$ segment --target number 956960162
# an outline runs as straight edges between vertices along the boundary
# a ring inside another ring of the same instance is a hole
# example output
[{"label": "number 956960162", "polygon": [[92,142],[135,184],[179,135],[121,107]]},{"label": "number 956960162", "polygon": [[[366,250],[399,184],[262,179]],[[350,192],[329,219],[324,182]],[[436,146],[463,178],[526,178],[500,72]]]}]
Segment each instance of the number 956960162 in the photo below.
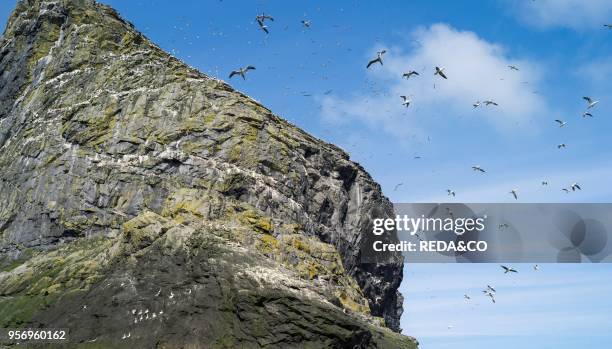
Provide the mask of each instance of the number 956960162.
[{"label": "number 956960162", "polygon": [[68,339],[68,331],[64,329],[3,329],[2,331],[1,341],[6,343],[7,342],[13,343],[30,342],[34,341],[39,342],[60,341],[64,341]]}]

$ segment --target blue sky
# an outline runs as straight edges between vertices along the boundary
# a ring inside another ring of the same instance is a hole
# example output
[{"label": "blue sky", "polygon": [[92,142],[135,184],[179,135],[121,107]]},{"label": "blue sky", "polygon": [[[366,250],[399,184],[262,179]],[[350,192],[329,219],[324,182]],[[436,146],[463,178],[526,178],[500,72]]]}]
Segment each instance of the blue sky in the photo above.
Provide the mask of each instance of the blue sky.
[{"label": "blue sky", "polygon": [[[611,120],[612,30],[603,28],[603,23],[612,23],[612,2],[604,0],[527,0],[386,2],[364,1],[145,1],[105,0],[162,48],[209,75],[219,77],[259,101],[278,114],[323,140],[339,145],[368,170],[393,202],[513,202],[509,190],[517,188],[520,202],[609,202],[612,195]],[[607,265],[550,265],[537,274],[526,272],[511,280],[503,279],[496,265],[407,265],[402,290],[406,297],[403,332],[420,338],[423,348],[516,348],[547,348],[602,347],[612,339],[611,268]],[[492,282],[502,287],[497,305],[488,304],[477,289]],[[268,36],[259,29],[253,18],[262,11],[275,17]],[[258,67],[243,80],[226,78],[230,71],[247,64]],[[385,65],[366,69],[366,63],[381,49],[386,48]],[[593,118],[580,117],[586,106],[581,96],[591,96],[601,102],[591,110]],[[15,2],[0,2],[0,19],[4,22]],[[500,106],[472,108],[472,102],[493,98]],[[560,189],[578,181],[584,190],[565,195]],[[472,309],[462,299],[464,292],[473,293],[479,304]],[[434,65],[444,66],[448,81],[433,76]],[[422,75],[402,81],[401,72],[414,69]],[[412,104],[407,109],[401,105],[400,95],[412,95]],[[470,166],[478,164],[487,170],[486,175],[473,172]],[[454,200],[446,196],[446,188],[458,193]],[[555,118],[569,122],[564,128],[557,127]],[[302,27],[300,20],[311,20],[311,28]],[[556,149],[559,143],[567,143],[567,149]],[[509,64],[518,66],[519,72],[508,69]]]}]

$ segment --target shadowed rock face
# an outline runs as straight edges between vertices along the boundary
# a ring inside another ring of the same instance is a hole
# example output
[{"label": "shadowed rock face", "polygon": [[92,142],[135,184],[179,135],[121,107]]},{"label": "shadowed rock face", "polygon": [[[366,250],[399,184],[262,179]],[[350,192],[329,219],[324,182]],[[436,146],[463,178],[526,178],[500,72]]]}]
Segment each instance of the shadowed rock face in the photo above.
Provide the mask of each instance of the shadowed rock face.
[{"label": "shadowed rock face", "polygon": [[121,334],[131,333],[129,341],[147,346],[173,347],[183,345],[220,346],[413,347],[413,340],[387,330],[398,331],[402,299],[397,290],[403,276],[401,255],[384,264],[360,264],[359,247],[370,233],[368,218],[392,216],[392,207],[370,176],[340,149],[312,137],[272,114],[269,110],[219,80],[209,78],[158,49],[110,8],[87,0],[21,0],[10,19],[0,45],[0,246],[0,325],[30,325],[78,328],[73,334],[76,341],[127,345]]}]

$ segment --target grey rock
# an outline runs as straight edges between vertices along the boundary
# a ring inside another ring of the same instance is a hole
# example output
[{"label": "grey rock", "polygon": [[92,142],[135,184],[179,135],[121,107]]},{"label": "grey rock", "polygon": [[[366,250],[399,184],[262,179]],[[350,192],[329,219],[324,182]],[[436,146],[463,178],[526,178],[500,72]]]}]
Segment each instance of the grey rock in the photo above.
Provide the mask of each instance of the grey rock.
[{"label": "grey rock", "polygon": [[[75,246],[82,249],[77,255],[106,259],[92,268],[101,268],[93,280],[79,288],[104,304],[109,296],[104,285],[120,280],[120,275],[129,275],[135,281],[145,272],[169,280],[161,287],[166,290],[174,283],[198,280],[202,293],[214,298],[215,289],[239,269],[225,265],[234,261],[230,253],[218,255],[216,264],[225,261],[214,278],[203,283],[200,272],[185,273],[174,260],[122,266],[131,259],[126,226],[152,214],[168,227],[146,228],[146,243],[157,243],[166,230],[175,229],[236,244],[251,261],[246,270],[268,263],[293,282],[306,278],[321,298],[316,305],[285,290],[252,294],[253,274],[240,282],[227,281],[231,297],[246,295],[246,303],[233,299],[232,307],[246,307],[238,313],[267,318],[280,323],[288,318],[269,315],[294,309],[303,315],[316,308],[323,328],[335,323],[349,331],[358,325],[361,331],[353,345],[372,347],[383,329],[373,325],[380,316],[388,328],[398,332],[403,300],[397,290],[402,279],[402,256],[393,254],[390,262],[382,264],[362,263],[359,248],[370,233],[370,218],[393,216],[393,208],[375,181],[341,149],[312,137],[225,83],[200,73],[156,47],[112,9],[90,0],[21,0],[11,16],[0,42],[0,193],[0,271],[0,303],[32,291],[33,286],[16,287],[11,278],[44,262],[44,255],[73,256]],[[252,320],[238,316],[224,324],[243,334],[234,343],[267,346],[282,336],[277,346],[289,345],[296,332],[313,337],[317,329],[288,324],[284,335],[261,336],[263,329],[240,329]],[[320,243],[331,246],[341,261],[341,273],[318,273],[327,260],[295,250],[292,256],[276,249],[287,241],[305,245],[305,251]],[[53,309],[60,311],[64,307],[53,303],[45,311],[35,307],[30,318],[10,317],[10,323],[54,324]],[[111,297],[110,304],[128,304],[136,296],[154,291],[139,281],[125,299]],[[124,252],[107,256],[89,249],[88,241],[100,241]],[[367,304],[365,311],[358,305],[353,315],[320,310],[360,302],[361,296]],[[180,340],[182,322],[177,320],[175,336],[158,334],[170,344]],[[336,303],[329,287],[345,287],[347,298]],[[53,284],[41,289],[41,297],[49,297],[56,289]],[[61,279],[58,288],[68,290],[77,283]],[[201,225],[213,223],[233,229],[212,230]],[[75,314],[67,324],[92,320]],[[167,258],[163,253],[146,252],[146,258]],[[325,346],[341,346],[349,342],[315,342]],[[100,305],[100,318],[113,319]],[[286,240],[293,235],[303,236],[305,240]],[[76,304],[84,298],[65,300]],[[212,314],[216,308],[197,313]]]}]

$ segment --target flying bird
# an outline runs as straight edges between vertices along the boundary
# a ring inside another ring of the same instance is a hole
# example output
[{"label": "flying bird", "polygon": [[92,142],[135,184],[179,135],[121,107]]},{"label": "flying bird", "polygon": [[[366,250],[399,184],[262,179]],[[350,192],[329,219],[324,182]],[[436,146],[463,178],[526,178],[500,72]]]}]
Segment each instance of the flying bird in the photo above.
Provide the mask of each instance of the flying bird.
[{"label": "flying bird", "polygon": [[509,193],[513,195],[516,201],[518,199],[517,190],[518,189],[512,189]]},{"label": "flying bird", "polygon": [[560,189],[565,192],[567,195],[569,193],[569,189],[565,188]]},{"label": "flying bird", "polygon": [[440,68],[437,66],[436,65],[434,75],[438,75],[445,79],[447,79],[447,77],[444,73],[444,68]]},{"label": "flying bird", "polygon": [[494,303],[496,303],[495,298],[495,294],[491,292],[485,292],[485,295],[489,297],[490,297],[491,301]]},{"label": "flying bird", "polygon": [[399,96],[403,99],[402,105],[405,105],[403,106],[408,107],[410,105],[411,101],[409,97],[402,95],[403,96]]},{"label": "flying bird", "polygon": [[367,68],[369,68],[372,64],[379,63],[381,64],[379,65],[383,65],[383,56],[386,52],[386,50],[382,50],[382,51],[377,52],[377,57],[369,62],[366,67]]},{"label": "flying bird", "polygon": [[581,188],[579,184],[577,183],[573,183],[570,187],[572,191],[575,191],[576,189],[581,190]]},{"label": "flying bird", "polygon": [[485,100],[487,101],[483,101],[483,102],[486,106],[493,105],[498,106],[498,103],[495,102],[491,100]]},{"label": "flying bird", "polygon": [[399,183],[395,185],[394,190],[395,191],[397,191],[398,188],[403,185],[403,183]]},{"label": "flying bird", "polygon": [[233,76],[238,75],[240,75],[244,80],[246,73],[250,70],[256,70],[256,68],[252,66],[249,65],[249,66],[241,68],[237,70],[231,72],[229,76],[230,80]]},{"label": "flying bird", "polygon": [[481,102],[479,101],[475,101],[477,102],[473,103],[473,107],[476,108],[480,106],[481,104]]},{"label": "flying bird", "polygon": [[558,149],[565,148],[566,148],[566,144],[564,143],[560,143],[562,144],[557,145]]},{"label": "flying bird", "polygon": [[426,241],[424,240],[423,240],[421,236],[417,233],[413,234],[421,241]]},{"label": "flying bird", "polygon": [[539,271],[539,265],[537,264],[536,263],[533,267],[534,271]]},{"label": "flying bird", "polygon": [[311,25],[311,21],[309,20],[302,20],[301,22],[304,27],[309,28],[310,28]]},{"label": "flying bird", "polygon": [[272,17],[268,15],[262,14],[263,15],[259,15],[255,18],[258,23],[259,27],[267,34],[269,34],[268,28],[265,24],[266,19],[267,20],[274,21],[273,17]]},{"label": "flying bird", "polygon": [[403,74],[402,77],[407,78],[405,79],[409,79],[411,76],[416,75],[416,76],[420,75],[419,73],[413,70]]},{"label": "flying bird", "polygon": [[487,291],[495,293],[496,291],[492,286],[488,285],[487,286]]},{"label": "flying bird", "polygon": [[542,181],[542,183],[541,183],[543,186],[547,186],[548,184],[548,182],[546,181]]},{"label": "flying bird", "polygon": [[466,300],[470,300],[471,298],[469,295],[465,294],[464,293],[464,297]]},{"label": "flying bird", "polygon": [[501,265],[501,268],[504,269],[504,274],[506,274],[510,272],[517,273],[518,273],[518,271],[510,267],[504,266],[505,265]]},{"label": "flying bird", "polygon": [[582,98],[588,103],[587,108],[588,109],[592,108],[593,107],[600,102],[595,100],[587,96],[586,96]]},{"label": "flying bird", "polygon": [[568,123],[561,120],[557,119],[554,121],[557,122],[559,125],[559,127],[563,127]]},{"label": "flying bird", "polygon": [[483,173],[487,172],[483,169],[482,169],[480,165],[474,165],[476,166],[472,166],[472,168],[474,171],[478,171],[482,173]]},{"label": "flying bird", "polygon": [[456,195],[456,193],[452,190],[451,189],[447,189],[448,196],[452,196],[455,197]]},{"label": "flying bird", "polygon": [[612,29],[612,24],[604,24],[603,26],[609,29]]},{"label": "flying bird", "polygon": [[516,66],[512,65],[508,65],[508,67],[512,70],[518,71],[519,70]]},{"label": "flying bird", "polygon": [[585,111],[582,115],[583,118],[590,117],[592,118],[594,116],[590,113]]}]

